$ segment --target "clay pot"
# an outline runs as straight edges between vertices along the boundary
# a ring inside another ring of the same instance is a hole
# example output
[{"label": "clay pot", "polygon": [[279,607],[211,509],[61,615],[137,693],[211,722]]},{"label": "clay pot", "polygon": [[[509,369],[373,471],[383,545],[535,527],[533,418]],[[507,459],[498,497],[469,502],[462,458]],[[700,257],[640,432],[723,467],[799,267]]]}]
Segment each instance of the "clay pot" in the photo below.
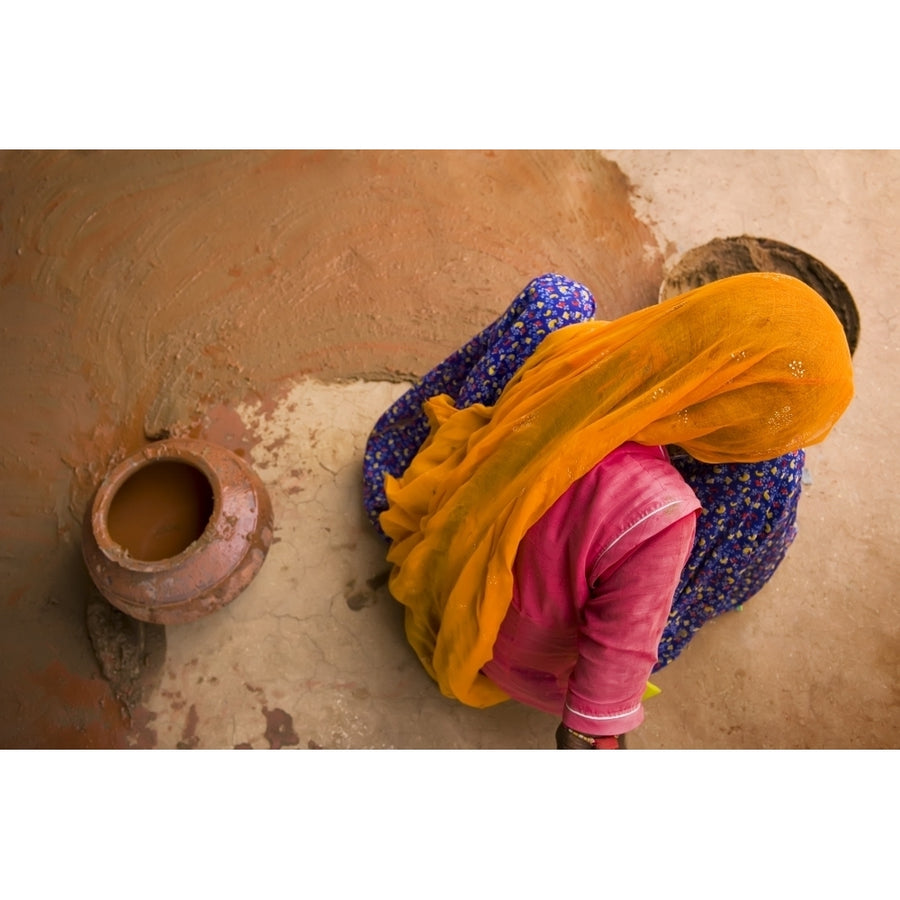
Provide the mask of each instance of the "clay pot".
[{"label": "clay pot", "polygon": [[166,625],[192,622],[228,604],[245,589],[262,565],[273,537],[273,513],[270,499],[263,483],[246,462],[227,449],[200,441],[173,439],[151,444],[113,468],[100,486],[86,513],[83,531],[83,555],[93,581],[111,605],[141,621]]},{"label": "clay pot", "polygon": [[757,272],[772,272],[794,276],[807,284],[823,297],[838,317],[846,334],[851,354],[855,352],[860,332],[860,319],[858,310],[848,288],[839,277],[819,260],[802,250],[775,240],[744,235],[725,239],[717,238],[704,245],[689,250],[669,269],[660,289],[660,301],[669,299],[713,281],[739,274]]}]

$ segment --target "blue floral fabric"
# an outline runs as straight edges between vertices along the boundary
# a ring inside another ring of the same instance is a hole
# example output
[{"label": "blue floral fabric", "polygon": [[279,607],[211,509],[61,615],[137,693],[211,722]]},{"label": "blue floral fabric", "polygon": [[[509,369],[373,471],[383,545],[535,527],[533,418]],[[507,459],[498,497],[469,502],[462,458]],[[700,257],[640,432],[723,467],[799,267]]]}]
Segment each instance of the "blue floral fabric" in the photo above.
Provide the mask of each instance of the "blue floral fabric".
[{"label": "blue floral fabric", "polygon": [[[802,450],[762,463],[713,465],[701,463],[676,448],[670,448],[674,465],[694,491],[702,505],[692,552],[683,572],[660,644],[656,671],[676,658],[703,624],[716,615],[742,606],[769,580],[796,535],[796,510],[800,493],[804,454]],[[384,537],[377,517],[388,507],[384,492],[385,475],[401,476],[429,433],[423,406],[425,400],[445,392],[462,408],[478,402],[493,406],[505,386],[549,332],[593,317],[596,302],[588,289],[574,280],[550,273],[531,281],[501,317],[428,373],[381,415],[368,439],[363,464],[365,509],[376,530]]]},{"label": "blue floral fabric", "polygon": [[459,409],[478,403],[493,405],[507,383],[549,333],[565,326],[592,318],[595,310],[594,297],[584,286],[560,275],[546,274],[530,282],[509,307],[495,322],[427,374],[388,409],[377,421],[367,443],[364,456],[364,505],[372,524],[384,536],[377,517],[388,507],[384,492],[384,475],[401,476],[428,435],[428,424],[423,408],[425,401],[441,393],[449,395]]},{"label": "blue floral fabric", "polygon": [[769,580],[796,536],[796,518],[805,453],[801,450],[761,463],[711,464],[701,463],[676,448],[670,448],[672,462],[700,500],[702,508],[697,524],[694,545],[675,594],[671,611],[661,639],[655,671],[674,660],[704,623],[715,616],[742,606]]}]

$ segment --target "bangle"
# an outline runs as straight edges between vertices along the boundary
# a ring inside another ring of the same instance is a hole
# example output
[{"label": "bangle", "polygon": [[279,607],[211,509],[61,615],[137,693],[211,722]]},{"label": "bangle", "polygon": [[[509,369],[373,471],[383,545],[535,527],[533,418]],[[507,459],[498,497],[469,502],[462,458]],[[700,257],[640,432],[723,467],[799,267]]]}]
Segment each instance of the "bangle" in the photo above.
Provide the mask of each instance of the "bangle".
[{"label": "bangle", "polygon": [[593,736],[583,734],[567,726],[565,726],[570,735],[583,742],[588,744],[595,749],[619,749],[620,745],[620,735],[615,735]]}]

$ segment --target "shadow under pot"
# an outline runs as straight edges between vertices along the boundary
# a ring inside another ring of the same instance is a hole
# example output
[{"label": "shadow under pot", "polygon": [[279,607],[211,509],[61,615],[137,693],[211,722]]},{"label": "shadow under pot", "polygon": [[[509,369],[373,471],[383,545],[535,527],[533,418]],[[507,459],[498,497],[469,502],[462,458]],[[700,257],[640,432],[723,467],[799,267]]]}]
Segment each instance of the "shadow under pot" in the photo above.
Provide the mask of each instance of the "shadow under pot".
[{"label": "shadow under pot", "polygon": [[229,604],[248,586],[263,564],[273,538],[273,510],[263,482],[244,460],[227,449],[200,441],[175,439],[152,444],[114,467],[102,483],[88,509],[83,528],[83,554],[89,573],[100,592],[113,606],[141,621],[166,625],[192,622]]}]

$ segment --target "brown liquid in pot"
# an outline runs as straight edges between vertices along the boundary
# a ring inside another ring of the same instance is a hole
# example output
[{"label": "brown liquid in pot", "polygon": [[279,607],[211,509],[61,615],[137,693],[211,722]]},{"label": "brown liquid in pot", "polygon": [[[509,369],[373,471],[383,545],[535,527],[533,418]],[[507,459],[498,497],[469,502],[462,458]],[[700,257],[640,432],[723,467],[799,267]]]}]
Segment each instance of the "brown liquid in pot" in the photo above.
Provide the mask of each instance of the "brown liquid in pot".
[{"label": "brown liquid in pot", "polygon": [[194,466],[176,461],[161,461],[147,464],[125,481],[110,504],[107,525],[110,537],[134,559],[144,561],[156,561],[176,556],[202,535],[213,512],[214,501],[212,488],[206,476]]}]

